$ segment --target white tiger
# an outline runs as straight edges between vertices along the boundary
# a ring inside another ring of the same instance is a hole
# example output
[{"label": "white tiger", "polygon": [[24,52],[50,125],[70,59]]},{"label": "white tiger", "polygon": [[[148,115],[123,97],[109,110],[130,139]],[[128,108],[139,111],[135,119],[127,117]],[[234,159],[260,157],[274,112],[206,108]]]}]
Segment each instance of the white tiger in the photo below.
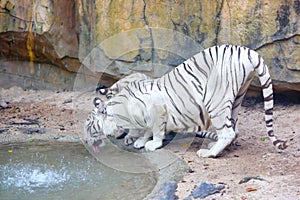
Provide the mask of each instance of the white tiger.
[{"label": "white tiger", "polygon": [[[96,142],[101,135],[114,135],[124,129],[142,129],[146,130],[144,136],[137,139],[134,143],[134,147],[139,148],[144,147],[148,151],[153,151],[162,146],[162,142],[166,134],[171,131],[178,132],[195,132],[207,129],[211,124],[216,130],[218,138],[217,142],[209,149],[201,149],[196,153],[201,157],[215,157],[221,153],[236,137],[238,113],[242,100],[255,73],[257,72],[262,88],[264,100],[265,118],[267,133],[273,144],[280,149],[284,149],[288,146],[286,141],[278,140],[275,136],[273,130],[273,98],[272,81],[269,74],[268,69],[263,60],[256,52],[245,47],[234,46],[230,45],[223,45],[209,48],[197,54],[178,66],[170,72],[158,79],[137,80],[135,84],[129,84],[107,102],[103,102],[99,99],[95,99],[96,111],[91,113],[86,122],[84,127],[86,140],[94,139]],[[98,116],[94,116],[96,112]],[[149,139],[153,136],[152,140]]]},{"label": "white tiger", "polygon": [[[149,80],[152,79],[148,76],[142,73],[134,73],[124,77],[115,83],[110,87],[103,87],[103,86],[96,89],[96,92],[98,92],[102,95],[103,95],[108,99],[112,98],[114,96],[127,86],[131,87],[135,87],[137,88],[139,84],[139,81],[145,80]],[[115,134],[116,138],[121,137],[124,135],[121,133],[127,132],[127,134],[124,139],[124,143],[125,145],[129,145],[133,143],[136,138],[142,136],[140,135],[144,134],[144,130],[142,129],[126,130],[122,130],[120,129],[118,133],[119,134]],[[217,141],[217,136],[215,132],[213,132],[204,130],[196,133],[196,136],[201,138],[205,138],[209,139],[213,141]],[[95,98],[94,102],[95,108],[99,106]],[[95,113],[99,112],[97,109],[94,109]],[[92,116],[97,116],[97,114],[93,114],[95,115],[89,115]],[[89,121],[95,121],[91,119],[90,119]],[[102,100],[97,100],[100,101]],[[101,109],[100,111],[101,114]]]}]

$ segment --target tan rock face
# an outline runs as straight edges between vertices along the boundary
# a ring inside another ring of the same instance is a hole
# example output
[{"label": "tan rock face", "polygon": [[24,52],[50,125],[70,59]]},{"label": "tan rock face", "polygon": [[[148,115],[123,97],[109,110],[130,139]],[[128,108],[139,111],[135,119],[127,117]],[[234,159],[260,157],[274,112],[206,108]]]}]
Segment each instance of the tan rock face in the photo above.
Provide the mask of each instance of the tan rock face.
[{"label": "tan rock face", "polygon": [[[7,76],[8,71],[22,77],[20,66],[29,68],[26,77],[42,80],[43,69],[59,68],[52,71],[52,79],[57,82],[50,87],[71,89],[74,78],[79,68],[85,66],[85,70],[81,69],[79,73],[86,73],[91,70],[85,78],[93,77],[92,72],[104,73],[102,83],[112,83],[115,79],[135,71],[142,71],[156,77],[160,76],[200,50],[214,45],[227,43],[247,46],[259,52],[269,66],[277,91],[292,90],[300,90],[299,84],[300,80],[300,0],[290,1],[280,0],[276,1],[264,0],[258,2],[253,0],[244,1],[234,0],[223,1],[195,0],[186,1],[182,0],[163,1],[159,0],[138,0],[134,1],[116,0],[77,1],[41,0],[28,1],[22,0],[6,0],[0,2],[0,67],[1,71],[0,76]],[[14,83],[7,84],[3,78],[0,84],[10,86]],[[39,89],[38,84],[30,84]],[[17,64],[21,62],[28,62],[29,64]],[[23,84],[16,80],[15,84]],[[65,72],[59,74],[59,69]],[[83,84],[84,80],[79,81]]]},{"label": "tan rock face", "polygon": [[[71,72],[76,72],[80,66],[78,59],[78,36],[79,32],[77,20],[77,14],[75,1],[62,1],[40,0],[29,1],[23,0],[14,0],[6,1],[0,1],[0,56],[1,79],[0,83],[2,87],[9,87],[13,85],[19,85],[28,88],[34,88],[39,89],[46,88],[50,89],[52,88],[71,89],[73,82],[69,80],[75,77]],[[43,74],[47,74],[50,79],[43,76]],[[50,83],[47,87],[42,83]],[[63,83],[68,83],[65,87]],[[9,82],[4,80],[10,80]]]}]

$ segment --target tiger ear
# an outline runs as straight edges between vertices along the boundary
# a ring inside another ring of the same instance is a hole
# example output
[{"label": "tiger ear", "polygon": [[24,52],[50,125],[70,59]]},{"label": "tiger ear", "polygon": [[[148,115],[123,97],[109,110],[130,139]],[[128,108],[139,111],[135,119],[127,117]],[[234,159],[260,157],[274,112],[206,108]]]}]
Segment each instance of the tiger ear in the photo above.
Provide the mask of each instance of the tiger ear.
[{"label": "tiger ear", "polygon": [[96,88],[96,92],[98,92],[102,95],[106,95],[107,91],[108,93],[108,88],[106,86],[102,85],[98,85]]},{"label": "tiger ear", "polygon": [[102,95],[106,95],[108,91],[108,88],[103,88],[99,90],[99,93]]},{"label": "tiger ear", "polygon": [[98,112],[105,113],[105,109],[106,111],[104,103],[99,97],[95,97],[97,98],[94,98],[93,102],[95,107],[96,108],[100,111]]}]

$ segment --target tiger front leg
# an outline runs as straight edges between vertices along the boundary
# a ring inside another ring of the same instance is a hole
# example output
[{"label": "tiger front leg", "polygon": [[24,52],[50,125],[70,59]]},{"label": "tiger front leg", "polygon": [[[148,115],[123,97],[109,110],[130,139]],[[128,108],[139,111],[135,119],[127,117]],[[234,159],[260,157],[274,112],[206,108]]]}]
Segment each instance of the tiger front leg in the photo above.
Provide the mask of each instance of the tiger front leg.
[{"label": "tiger front leg", "polygon": [[233,129],[234,128],[229,127],[229,128],[226,127],[222,129],[218,131],[217,130],[218,137],[218,141],[209,149],[201,149],[197,151],[197,155],[200,157],[215,157],[219,155],[227,146],[231,144],[234,139],[235,139],[236,135]]},{"label": "tiger front leg", "polygon": [[124,140],[124,144],[126,145],[130,145],[134,143],[138,137],[144,134],[145,133],[141,130],[129,129],[129,131],[127,135],[125,136]]},{"label": "tiger front leg", "polygon": [[165,123],[163,123],[160,127],[155,125],[154,129],[153,130],[153,139],[149,141],[145,144],[145,150],[148,151],[154,151],[159,148],[162,147],[163,143],[163,139],[165,138]]},{"label": "tiger front leg", "polygon": [[145,145],[145,150],[148,151],[154,151],[159,148],[162,147],[163,143],[163,139],[165,138],[165,134],[167,117],[167,111],[165,105],[154,105],[151,110],[150,114],[151,118],[151,125],[153,133],[153,140],[148,141]]},{"label": "tiger front leg", "polygon": [[142,137],[140,137],[135,141],[133,146],[138,149],[143,148],[148,141],[149,141],[151,136],[152,136],[152,132],[147,130]]},{"label": "tiger front leg", "polygon": [[124,140],[124,144],[128,146],[129,145],[133,144],[133,143],[136,139],[136,138],[129,135],[128,135],[126,136],[125,136]]},{"label": "tiger front leg", "polygon": [[154,151],[159,148],[162,147],[163,141],[163,139],[157,138],[156,138],[152,140],[147,142],[145,145],[145,150],[148,151]]}]

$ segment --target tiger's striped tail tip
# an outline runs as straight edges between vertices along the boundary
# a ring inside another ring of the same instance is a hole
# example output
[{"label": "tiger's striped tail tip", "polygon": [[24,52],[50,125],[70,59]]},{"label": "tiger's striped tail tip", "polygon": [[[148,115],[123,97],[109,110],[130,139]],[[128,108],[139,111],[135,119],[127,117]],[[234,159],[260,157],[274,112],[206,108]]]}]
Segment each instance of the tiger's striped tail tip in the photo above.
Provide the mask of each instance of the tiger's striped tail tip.
[{"label": "tiger's striped tail tip", "polygon": [[286,149],[289,145],[288,141],[277,140],[272,143],[279,149],[282,150]]}]

